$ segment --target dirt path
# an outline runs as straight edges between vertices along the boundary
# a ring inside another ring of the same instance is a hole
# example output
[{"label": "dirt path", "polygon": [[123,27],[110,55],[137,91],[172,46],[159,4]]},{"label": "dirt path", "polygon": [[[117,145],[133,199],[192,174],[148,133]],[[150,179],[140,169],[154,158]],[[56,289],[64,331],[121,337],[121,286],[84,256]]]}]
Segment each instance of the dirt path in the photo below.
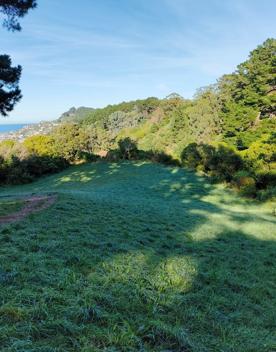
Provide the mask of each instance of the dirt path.
[{"label": "dirt path", "polygon": [[23,198],[24,204],[20,210],[16,212],[4,216],[0,216],[0,225],[14,222],[19,221],[23,219],[29,215],[33,213],[41,211],[49,207],[53,204],[54,204],[58,196],[54,195],[49,195],[51,196],[36,196]]}]

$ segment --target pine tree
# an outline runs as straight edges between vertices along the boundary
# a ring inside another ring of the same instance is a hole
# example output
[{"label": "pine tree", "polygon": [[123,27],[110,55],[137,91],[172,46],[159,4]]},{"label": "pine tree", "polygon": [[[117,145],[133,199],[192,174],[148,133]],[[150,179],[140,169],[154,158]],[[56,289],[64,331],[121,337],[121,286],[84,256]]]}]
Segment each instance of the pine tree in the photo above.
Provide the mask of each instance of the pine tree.
[{"label": "pine tree", "polygon": [[35,8],[37,4],[36,5],[36,0],[0,0],[0,12],[2,12],[6,17],[4,20],[4,26],[9,30],[15,31],[19,31],[21,30],[21,26],[18,20],[18,19],[23,17],[27,14],[29,10]]},{"label": "pine tree", "polygon": [[[21,66],[13,67],[12,66],[11,58],[7,55],[0,55],[0,115],[6,116],[8,112],[12,111],[16,103],[20,100],[22,96],[19,87],[19,82],[22,70]],[[18,19],[21,18],[27,14],[29,10],[36,7],[36,0],[0,0],[0,12],[4,14],[5,18],[3,24],[8,30],[15,31],[20,31],[21,27]]]},{"label": "pine tree", "polygon": [[14,106],[21,98],[21,92],[18,86],[21,73],[21,66],[13,67],[11,65],[12,63],[10,57],[7,55],[0,55],[0,114],[6,116],[8,112],[12,111]]}]

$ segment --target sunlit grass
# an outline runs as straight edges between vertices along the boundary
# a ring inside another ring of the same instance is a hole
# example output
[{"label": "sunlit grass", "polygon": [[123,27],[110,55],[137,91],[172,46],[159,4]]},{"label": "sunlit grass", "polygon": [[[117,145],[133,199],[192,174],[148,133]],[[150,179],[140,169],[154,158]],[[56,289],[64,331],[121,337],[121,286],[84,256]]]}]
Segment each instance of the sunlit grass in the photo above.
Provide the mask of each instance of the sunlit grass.
[{"label": "sunlit grass", "polygon": [[177,168],[169,168],[147,163],[125,163],[117,164],[98,163],[75,167],[32,184],[1,189],[1,195],[18,195],[47,192],[58,192],[58,200],[52,207],[40,213],[32,214],[25,221],[0,227],[0,297],[0,351],[79,351],[83,352],[106,351],[163,351],[272,352],[276,348],[275,331],[276,287],[276,219],[270,209],[237,197],[233,192],[211,184],[204,178]]}]

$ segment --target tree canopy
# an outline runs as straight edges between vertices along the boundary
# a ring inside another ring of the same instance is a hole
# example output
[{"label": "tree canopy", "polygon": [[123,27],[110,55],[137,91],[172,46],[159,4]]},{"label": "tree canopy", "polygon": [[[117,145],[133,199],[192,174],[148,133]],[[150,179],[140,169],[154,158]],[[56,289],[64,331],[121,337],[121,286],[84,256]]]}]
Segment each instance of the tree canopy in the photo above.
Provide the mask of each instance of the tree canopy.
[{"label": "tree canopy", "polygon": [[7,55],[0,55],[0,112],[4,117],[12,110],[14,106],[21,98],[21,92],[19,88],[19,81],[21,74],[21,66],[12,67],[11,58]]},{"label": "tree canopy", "polygon": [[3,23],[4,26],[9,30],[15,31],[19,31],[21,30],[21,26],[18,19],[23,17],[27,14],[29,10],[34,8],[38,5],[37,4],[36,0],[0,0],[0,11],[5,17]]},{"label": "tree canopy", "polygon": [[[16,103],[20,100],[22,96],[21,91],[19,88],[19,81],[21,76],[22,68],[21,66],[12,67],[12,63],[11,59],[9,55],[0,55],[0,115],[6,116],[11,111],[12,111]],[[12,31],[21,31],[21,26],[18,19],[23,17],[27,14],[30,9],[35,8],[37,4],[35,0],[0,0],[0,12],[5,16],[3,23],[4,27]]]},{"label": "tree canopy", "polygon": [[225,128],[230,132],[234,134],[238,131],[245,130],[251,127],[258,118],[265,118],[275,116],[276,112],[276,97],[275,93],[276,89],[276,39],[270,38],[251,52],[248,59],[239,65],[234,73],[222,76],[218,82],[219,93],[223,108],[223,113],[225,124]]}]

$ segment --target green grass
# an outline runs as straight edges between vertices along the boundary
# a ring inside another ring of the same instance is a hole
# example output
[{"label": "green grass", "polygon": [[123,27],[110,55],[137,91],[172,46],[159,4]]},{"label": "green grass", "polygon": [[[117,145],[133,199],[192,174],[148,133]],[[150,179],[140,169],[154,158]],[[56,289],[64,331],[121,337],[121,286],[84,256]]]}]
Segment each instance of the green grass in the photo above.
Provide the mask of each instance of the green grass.
[{"label": "green grass", "polygon": [[276,219],[271,209],[239,198],[236,194],[220,185],[212,185],[204,178],[184,170],[147,163],[125,163],[117,164],[97,163],[70,168],[62,173],[42,179],[33,184],[0,189],[1,195],[19,196],[24,194],[57,192],[58,200],[52,207],[40,213],[33,214],[21,222],[0,227],[0,350],[7,352],[59,352],[63,351],[98,352],[142,351],[217,352],[276,352]]},{"label": "green grass", "polygon": [[1,200],[0,198],[0,217],[3,216],[5,216],[16,212],[19,211],[22,207],[24,203],[23,201],[17,200]]}]

